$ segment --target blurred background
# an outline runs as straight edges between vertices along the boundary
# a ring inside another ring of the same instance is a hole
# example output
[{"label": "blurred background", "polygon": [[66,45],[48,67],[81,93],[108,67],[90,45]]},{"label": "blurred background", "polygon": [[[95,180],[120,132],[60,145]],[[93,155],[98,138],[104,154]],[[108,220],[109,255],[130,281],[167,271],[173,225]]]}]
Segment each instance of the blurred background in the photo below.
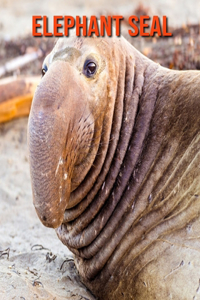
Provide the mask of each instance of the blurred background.
[{"label": "blurred background", "polygon": [[[41,1],[21,0],[16,1],[8,0],[0,0],[0,66],[12,58],[41,49],[42,54],[39,60],[35,60],[33,64],[26,67],[20,68],[14,71],[15,73],[34,74],[39,74],[42,62],[47,53],[51,50],[55,40],[52,38],[45,39],[32,37],[32,15],[45,15],[49,17],[49,30],[52,30],[52,20],[54,15],[65,15],[80,16],[85,15],[89,17],[91,15],[114,15],[119,14],[124,16],[122,34],[137,48],[146,55],[163,65],[170,68],[181,69],[195,69],[200,67],[200,40],[199,33],[200,11],[200,0],[182,0],[178,1],[168,0],[160,0],[156,1],[152,0],[147,1],[129,0],[115,0],[108,1],[104,0],[96,1],[88,0],[84,1],[80,0],[71,1],[67,0],[52,1],[46,0]],[[157,15],[161,17],[165,14],[168,18],[168,25],[173,34],[173,38],[153,38],[135,37],[131,38],[127,33],[127,20],[130,15],[148,15],[150,16]],[[12,75],[12,73],[8,73],[4,76]]]},{"label": "blurred background", "polygon": [[[41,75],[41,68],[44,57],[51,51],[55,42],[55,38],[32,38],[32,15],[48,15],[50,23],[49,31],[52,27],[52,19],[54,15],[88,16],[95,15],[124,15],[122,33],[133,45],[145,55],[164,66],[169,68],[182,70],[189,69],[200,69],[200,0],[151,0],[147,1],[127,0],[102,0],[98,1],[90,0],[76,0],[72,1],[66,0],[20,0],[16,1],[10,0],[0,0],[0,80],[6,77],[13,78],[20,75],[24,77]],[[32,202],[32,198],[27,149],[27,126],[28,118],[26,117],[0,124],[0,296],[0,300],[21,299],[71,299],[75,300],[84,299],[94,299],[90,293],[81,285],[75,270],[72,255],[58,239],[53,229],[45,228],[40,222],[35,212]],[[167,16],[169,29],[173,33],[172,37],[164,38],[156,36],[152,38],[137,37],[131,38],[127,33],[129,29],[127,19],[131,15]],[[3,90],[0,94],[0,114],[4,95]],[[8,69],[6,64],[11,62],[12,68]],[[17,58],[17,63],[12,61]]]}]

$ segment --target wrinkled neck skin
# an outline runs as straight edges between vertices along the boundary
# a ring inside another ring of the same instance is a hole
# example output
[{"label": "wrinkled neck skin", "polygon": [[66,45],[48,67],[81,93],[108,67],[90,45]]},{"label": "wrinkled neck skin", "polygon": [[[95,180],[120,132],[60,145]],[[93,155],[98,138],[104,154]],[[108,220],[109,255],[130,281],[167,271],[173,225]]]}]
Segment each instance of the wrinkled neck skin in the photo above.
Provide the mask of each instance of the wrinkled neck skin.
[{"label": "wrinkled neck skin", "polygon": [[[170,272],[163,264],[161,271],[153,261],[171,258],[172,263],[169,268],[173,269],[173,264],[180,254],[189,260],[191,255],[195,256],[193,252],[189,253],[185,249],[195,248],[192,242],[197,243],[196,238],[192,239],[194,231],[198,229],[200,208],[200,168],[200,137],[199,133],[200,123],[200,85],[199,72],[192,71],[182,72],[168,70],[144,57],[124,39],[83,39],[74,38],[67,49],[62,42],[58,43],[48,58],[49,68],[42,80],[34,98],[29,121],[29,142],[31,174],[34,204],[39,217],[44,225],[55,228],[59,238],[75,255],[75,261],[82,280],[91,291],[101,299],[155,299],[158,289],[151,270],[156,270],[161,283]],[[98,63],[99,68],[94,78],[85,78],[81,71],[86,56],[94,56]],[[151,280],[152,298],[148,294],[147,282]],[[183,249],[183,239],[191,238],[191,242]],[[178,238],[180,243],[170,250]],[[168,291],[162,296],[167,298]]]}]

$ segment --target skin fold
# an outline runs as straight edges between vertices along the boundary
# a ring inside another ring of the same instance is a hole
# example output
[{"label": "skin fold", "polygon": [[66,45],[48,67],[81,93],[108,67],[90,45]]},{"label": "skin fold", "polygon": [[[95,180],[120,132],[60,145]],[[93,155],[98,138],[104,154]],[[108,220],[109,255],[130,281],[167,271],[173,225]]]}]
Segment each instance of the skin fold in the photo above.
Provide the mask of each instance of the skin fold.
[{"label": "skin fold", "polygon": [[51,53],[46,57],[43,67],[43,76],[34,96],[29,119],[28,132],[29,155],[34,206],[41,221],[45,226],[55,228],[59,239],[74,253],[76,266],[83,282],[99,299],[150,299],[199,299],[200,257],[199,231],[200,227],[200,99],[200,76],[198,71],[175,71],[164,68],[142,55],[122,37],[86,38],[73,36],[65,39],[59,39]]}]

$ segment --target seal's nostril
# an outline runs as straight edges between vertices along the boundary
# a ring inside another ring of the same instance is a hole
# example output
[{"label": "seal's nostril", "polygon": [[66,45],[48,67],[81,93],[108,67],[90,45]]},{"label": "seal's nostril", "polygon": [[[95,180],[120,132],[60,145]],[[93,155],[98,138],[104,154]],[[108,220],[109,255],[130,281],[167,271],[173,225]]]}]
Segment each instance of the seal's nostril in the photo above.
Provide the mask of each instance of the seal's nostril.
[{"label": "seal's nostril", "polygon": [[48,219],[44,216],[43,215],[43,220],[46,221]]}]

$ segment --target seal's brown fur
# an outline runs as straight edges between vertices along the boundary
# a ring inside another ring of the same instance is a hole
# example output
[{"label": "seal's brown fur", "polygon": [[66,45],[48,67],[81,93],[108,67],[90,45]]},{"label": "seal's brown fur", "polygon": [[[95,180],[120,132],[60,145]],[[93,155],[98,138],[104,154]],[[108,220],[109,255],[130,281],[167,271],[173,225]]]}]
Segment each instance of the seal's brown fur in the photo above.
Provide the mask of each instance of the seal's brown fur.
[{"label": "seal's brown fur", "polygon": [[[90,290],[101,299],[188,299],[196,295],[200,277],[199,267],[200,188],[200,73],[196,71],[173,71],[164,68],[146,58],[135,49],[123,38],[73,38],[60,40],[45,61],[48,69],[34,97],[29,123],[29,138],[30,160],[33,193],[36,210],[42,222],[47,226],[56,228],[58,236],[61,240],[75,255],[76,265],[83,281]],[[84,64],[88,58],[97,63],[97,73],[88,79],[83,72]]]}]

